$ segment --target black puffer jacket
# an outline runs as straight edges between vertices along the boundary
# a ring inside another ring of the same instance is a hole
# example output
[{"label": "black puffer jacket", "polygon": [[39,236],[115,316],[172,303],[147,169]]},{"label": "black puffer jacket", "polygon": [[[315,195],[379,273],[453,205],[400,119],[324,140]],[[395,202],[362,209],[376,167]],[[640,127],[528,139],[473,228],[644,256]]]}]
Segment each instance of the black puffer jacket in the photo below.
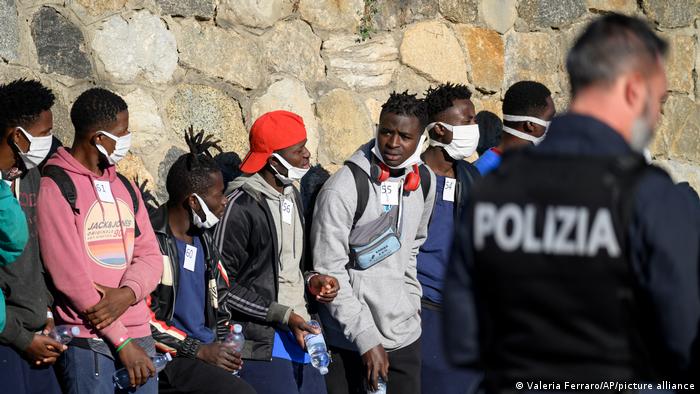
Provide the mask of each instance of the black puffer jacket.
[{"label": "black puffer jacket", "polygon": [[[288,307],[278,304],[279,280],[279,248],[273,216],[264,197],[242,186],[229,194],[227,208],[214,236],[216,249],[221,253],[223,264],[231,279],[231,287],[229,292],[220,292],[219,305],[219,336],[223,335],[227,330],[226,323],[238,323],[243,326],[246,341],[242,354],[242,358],[257,360],[271,360],[274,337],[274,328],[282,326]],[[305,284],[312,273],[308,259],[302,257],[299,268],[304,274]],[[295,204],[302,222],[304,219],[300,195],[295,188]],[[310,315],[315,312],[309,308]]]}]

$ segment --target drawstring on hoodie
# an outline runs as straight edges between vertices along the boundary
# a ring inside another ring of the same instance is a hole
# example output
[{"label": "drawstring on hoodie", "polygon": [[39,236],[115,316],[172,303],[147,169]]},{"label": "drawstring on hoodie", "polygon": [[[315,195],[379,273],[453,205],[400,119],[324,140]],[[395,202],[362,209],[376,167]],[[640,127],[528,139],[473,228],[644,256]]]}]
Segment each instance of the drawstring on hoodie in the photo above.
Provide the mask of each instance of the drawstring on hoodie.
[{"label": "drawstring on hoodie", "polygon": [[[120,230],[121,232],[121,238],[125,264],[129,262],[128,256],[125,233],[122,220],[117,198],[112,194],[113,198],[115,202],[114,203],[116,207]],[[91,175],[88,175],[91,181],[92,185],[92,189],[97,200],[100,206],[102,215],[102,220],[105,221],[105,211],[103,203],[98,193],[94,183],[97,178]],[[110,193],[111,191],[111,180],[110,183]]]}]

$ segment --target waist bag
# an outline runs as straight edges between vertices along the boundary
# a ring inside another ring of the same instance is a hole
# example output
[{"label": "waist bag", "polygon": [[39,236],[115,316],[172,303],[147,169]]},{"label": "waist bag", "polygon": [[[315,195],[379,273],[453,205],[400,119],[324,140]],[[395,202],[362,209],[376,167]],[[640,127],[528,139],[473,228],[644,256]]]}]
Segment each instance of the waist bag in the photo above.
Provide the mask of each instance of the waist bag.
[{"label": "waist bag", "polygon": [[358,226],[351,231],[349,239],[350,255],[350,260],[354,267],[352,268],[363,270],[371,267],[397,252],[401,247],[399,225],[399,219],[401,212],[400,205],[394,207],[389,211],[384,213],[374,221]]}]

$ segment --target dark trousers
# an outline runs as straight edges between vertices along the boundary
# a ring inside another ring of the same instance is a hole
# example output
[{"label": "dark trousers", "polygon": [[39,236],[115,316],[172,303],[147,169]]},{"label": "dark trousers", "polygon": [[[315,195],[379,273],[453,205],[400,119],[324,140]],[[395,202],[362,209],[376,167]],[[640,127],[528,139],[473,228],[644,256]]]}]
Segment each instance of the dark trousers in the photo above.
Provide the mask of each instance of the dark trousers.
[{"label": "dark trousers", "polygon": [[422,308],[422,334],[421,338],[422,346],[422,359],[421,378],[422,394],[464,394],[476,392],[482,375],[476,371],[467,369],[458,369],[451,366],[446,359],[444,351],[445,347],[442,331],[442,312],[424,304]]},{"label": "dark trousers", "polygon": [[243,368],[239,375],[254,388],[258,394],[326,394],[326,385],[322,376],[311,364],[302,364],[283,359],[273,357],[271,361],[266,361],[244,360]]},{"label": "dark trousers", "polygon": [[[67,350],[59,357],[56,365],[57,375],[63,386],[63,393],[68,394],[81,394],[85,393],[96,394],[112,394],[116,393],[123,394],[129,393],[134,394],[157,394],[158,390],[157,378],[149,378],[147,383],[137,388],[130,388],[122,390],[115,388],[112,378],[116,370],[122,368],[121,363],[92,350],[69,345]],[[155,355],[155,348],[143,349],[151,356]]]},{"label": "dark trousers", "polygon": [[192,359],[175,357],[159,375],[159,393],[164,394],[216,394],[220,393],[233,394],[255,394],[255,390],[247,383],[240,378],[235,376],[230,372],[218,367],[197,359]]},{"label": "dark trousers", "polygon": [[61,389],[52,366],[48,366],[38,368],[31,365],[30,362],[21,357],[14,349],[8,346],[0,345],[0,392],[8,392],[19,394],[61,394]]},{"label": "dark trousers", "polygon": [[[387,394],[421,394],[421,341],[419,340],[412,344],[399,350],[388,352],[389,364],[389,371],[387,385]],[[331,347],[333,361],[326,379],[329,394],[364,394],[366,386],[366,371],[359,353],[352,351]]]}]

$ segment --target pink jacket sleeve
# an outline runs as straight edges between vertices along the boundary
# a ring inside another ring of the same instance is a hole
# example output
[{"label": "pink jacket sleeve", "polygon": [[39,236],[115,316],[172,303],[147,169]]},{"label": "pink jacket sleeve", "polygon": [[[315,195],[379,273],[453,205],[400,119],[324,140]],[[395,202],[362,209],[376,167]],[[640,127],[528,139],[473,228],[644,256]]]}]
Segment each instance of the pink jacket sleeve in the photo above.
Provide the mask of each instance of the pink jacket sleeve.
[{"label": "pink jacket sleeve", "polygon": [[161,277],[163,268],[163,259],[148,214],[139,189],[131,183],[137,194],[139,209],[135,216],[135,220],[141,233],[140,236],[135,239],[133,257],[131,263],[128,267],[121,281],[120,286],[126,286],[133,290],[136,297],[135,304],[144,299],[155,289]]},{"label": "pink jacket sleeve", "polygon": [[[101,298],[100,293],[95,289],[84,246],[75,224],[74,215],[72,210],[53,180],[42,177],[40,189],[40,197],[37,202],[37,213],[39,240],[44,264],[57,290],[61,292],[67,299],[71,308],[82,315],[84,311],[98,303]],[[128,336],[127,328],[118,320],[101,331],[100,335],[107,338],[112,344],[116,344]]]}]

